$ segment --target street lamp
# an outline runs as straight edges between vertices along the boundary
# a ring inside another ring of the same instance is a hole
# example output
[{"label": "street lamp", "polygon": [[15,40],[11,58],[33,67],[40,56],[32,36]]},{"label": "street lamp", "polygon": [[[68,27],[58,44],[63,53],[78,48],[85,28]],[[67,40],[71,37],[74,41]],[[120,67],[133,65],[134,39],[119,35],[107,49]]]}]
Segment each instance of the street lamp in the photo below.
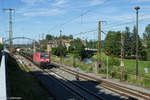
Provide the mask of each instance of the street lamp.
[{"label": "street lamp", "polygon": [[136,13],[136,76],[138,76],[138,10],[141,8],[138,6],[135,7]]}]

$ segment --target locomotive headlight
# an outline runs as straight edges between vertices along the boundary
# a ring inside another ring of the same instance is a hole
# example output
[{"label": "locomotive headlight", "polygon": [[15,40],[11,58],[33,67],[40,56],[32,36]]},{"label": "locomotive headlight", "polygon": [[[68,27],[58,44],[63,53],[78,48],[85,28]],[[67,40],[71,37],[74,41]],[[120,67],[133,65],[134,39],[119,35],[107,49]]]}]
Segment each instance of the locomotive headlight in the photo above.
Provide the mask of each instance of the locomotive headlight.
[{"label": "locomotive headlight", "polygon": [[44,59],[39,60],[42,61],[44,61]]},{"label": "locomotive headlight", "polygon": [[46,61],[49,61],[49,59],[46,59]]}]

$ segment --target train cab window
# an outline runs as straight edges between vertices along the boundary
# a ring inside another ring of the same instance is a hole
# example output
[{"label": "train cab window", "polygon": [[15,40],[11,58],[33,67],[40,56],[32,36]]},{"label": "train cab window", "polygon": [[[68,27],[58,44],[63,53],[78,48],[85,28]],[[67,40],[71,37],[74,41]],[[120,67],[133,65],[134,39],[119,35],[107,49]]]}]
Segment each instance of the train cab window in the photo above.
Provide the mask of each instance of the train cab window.
[{"label": "train cab window", "polygon": [[40,58],[49,58],[49,55],[40,55]]}]

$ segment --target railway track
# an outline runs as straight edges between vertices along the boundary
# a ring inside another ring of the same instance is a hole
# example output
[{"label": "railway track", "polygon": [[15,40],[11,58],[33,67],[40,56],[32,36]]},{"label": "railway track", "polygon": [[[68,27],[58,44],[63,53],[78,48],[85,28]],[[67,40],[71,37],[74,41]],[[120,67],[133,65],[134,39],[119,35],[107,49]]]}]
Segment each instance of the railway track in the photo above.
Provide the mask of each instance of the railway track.
[{"label": "railway track", "polygon": [[[51,70],[44,70],[44,71],[48,76],[49,74],[49,78],[54,78],[52,79],[58,81],[59,84],[63,87],[67,88],[72,94],[76,95],[76,99],[75,100],[107,100],[105,99],[102,97],[101,97],[98,95],[92,92],[78,84],[75,83],[62,76]],[[27,59],[30,60],[36,67],[41,68],[39,66],[33,63],[31,59]],[[67,81],[67,83],[63,81],[63,80]],[[29,70],[34,71],[32,69]],[[53,76],[55,77],[52,77]],[[59,79],[60,78],[62,79]],[[78,96],[78,99],[77,98]]]},{"label": "railway track", "polygon": [[[128,98],[132,100],[132,99],[135,100],[139,100],[137,99],[142,100],[150,100],[150,94],[140,91],[133,89],[123,86],[120,85],[115,83],[109,82],[105,80],[104,80],[91,76],[81,73],[78,72],[67,68],[63,67],[58,64],[54,63],[51,63],[54,65],[60,67],[58,68],[73,75],[77,75],[77,73],[79,77],[86,80],[93,80],[91,81],[99,82],[99,86],[100,86],[111,91],[116,93],[122,96],[128,97]],[[29,57],[25,57],[29,60],[32,61]]]},{"label": "railway track", "polygon": [[63,87],[69,91],[74,95],[75,95],[74,99],[72,100],[76,99],[74,100],[78,99],[77,100],[79,99],[80,100],[88,100],[88,98],[84,96],[77,91],[75,90],[71,87],[62,81],[58,79],[56,78],[58,77],[52,77],[50,73],[45,71],[47,73],[50,75],[49,78],[53,78],[55,80]]},{"label": "railway track", "polygon": [[[59,77],[66,81],[70,83],[70,86],[73,86],[71,85],[75,86],[76,89],[82,91],[82,94],[78,93],[83,96],[82,97],[83,98],[85,99],[83,100],[107,100],[105,99],[104,98],[99,96],[99,95],[96,94],[91,91],[90,91],[87,89],[78,84],[73,82],[59,74],[51,70],[48,70],[47,73],[51,72],[52,73],[55,75],[57,76],[55,77]],[[85,92],[87,93],[84,93]],[[83,95],[83,94],[84,94],[85,95]],[[88,98],[87,99],[87,97],[88,97]]]},{"label": "railway track", "polygon": [[[78,72],[64,67],[60,67],[58,68],[73,75],[77,75],[77,73],[79,77],[86,80],[90,80],[94,81],[99,82],[99,86],[103,87],[111,91],[123,96],[127,97],[131,99],[137,99],[142,100],[140,99],[145,100],[150,100],[150,94],[140,91],[133,89],[123,86],[120,85],[115,83],[109,82],[105,80],[104,80],[91,76],[81,73]],[[56,66],[60,66],[55,63],[52,63]]]}]

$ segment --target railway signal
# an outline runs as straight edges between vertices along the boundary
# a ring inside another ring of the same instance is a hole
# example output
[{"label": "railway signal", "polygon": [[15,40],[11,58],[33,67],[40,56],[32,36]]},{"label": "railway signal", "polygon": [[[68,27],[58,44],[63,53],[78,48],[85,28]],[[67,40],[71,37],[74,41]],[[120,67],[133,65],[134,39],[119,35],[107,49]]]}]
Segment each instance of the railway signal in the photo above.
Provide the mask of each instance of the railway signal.
[{"label": "railway signal", "polygon": [[105,55],[106,53],[107,61],[107,77],[106,77],[108,80],[108,56],[112,55],[111,54],[109,50],[106,50]]},{"label": "railway signal", "polygon": [[109,50],[106,50],[105,54],[108,56],[112,55],[111,54]]}]

